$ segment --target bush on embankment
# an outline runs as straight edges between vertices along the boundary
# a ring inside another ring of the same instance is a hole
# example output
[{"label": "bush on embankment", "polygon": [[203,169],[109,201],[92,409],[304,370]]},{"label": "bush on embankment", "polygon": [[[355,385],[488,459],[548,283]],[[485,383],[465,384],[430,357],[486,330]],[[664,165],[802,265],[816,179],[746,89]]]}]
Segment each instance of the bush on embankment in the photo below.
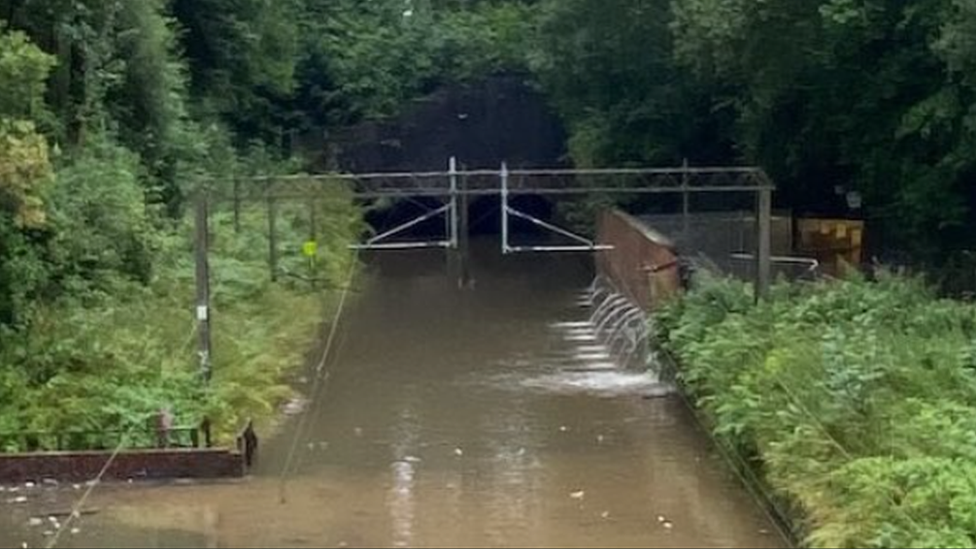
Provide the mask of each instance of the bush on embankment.
[{"label": "bush on embankment", "polygon": [[[211,221],[212,244],[211,261],[213,380],[206,388],[200,375],[196,328],[192,208],[182,220],[164,219],[143,207],[136,160],[119,149],[110,148],[104,155],[84,158],[60,171],[48,207],[57,236],[47,245],[47,262],[22,260],[23,271],[45,279],[42,288],[57,287],[48,298],[26,301],[19,323],[0,328],[0,434],[85,432],[98,433],[151,425],[149,420],[160,408],[171,407],[178,427],[195,427],[208,416],[219,442],[228,443],[249,416],[266,421],[291,393],[286,375],[302,367],[317,337],[335,289],[343,283],[353,255],[347,249],[361,228],[360,216],[349,195],[337,187],[313,201],[279,204],[277,230],[282,275],[276,284],[269,279],[266,207],[260,202],[243,205],[238,232],[228,207],[215,206]],[[318,258],[312,267],[300,251],[311,232],[309,211],[314,206],[317,211]],[[24,437],[2,437],[0,451],[26,450]],[[109,434],[68,445],[117,444],[117,435]],[[135,429],[132,444],[152,444],[151,429]],[[43,437],[40,449],[52,449],[53,437]],[[303,278],[316,278],[316,287]]]},{"label": "bush on embankment", "polygon": [[698,288],[660,313],[656,320],[661,345],[678,359],[681,379],[714,426],[716,435],[752,459],[774,491],[800,509],[807,543],[819,547],[973,547],[976,540],[976,307],[939,298],[919,281],[884,275],[879,281],[850,280],[831,283],[777,286],[769,300],[755,306],[747,285],[729,280],[702,280]]}]

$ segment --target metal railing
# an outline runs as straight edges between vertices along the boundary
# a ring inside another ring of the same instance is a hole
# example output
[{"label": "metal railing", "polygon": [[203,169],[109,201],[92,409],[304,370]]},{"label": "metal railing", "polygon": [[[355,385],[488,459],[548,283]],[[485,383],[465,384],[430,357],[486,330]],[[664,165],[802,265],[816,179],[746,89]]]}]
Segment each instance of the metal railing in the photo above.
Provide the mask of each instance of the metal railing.
[{"label": "metal railing", "polygon": [[177,427],[169,429],[165,435],[152,428],[128,430],[72,431],[51,432],[47,431],[26,431],[15,433],[0,433],[0,454],[95,451],[111,450],[123,445],[130,449],[183,448],[201,448],[205,444],[206,436],[202,427]]}]

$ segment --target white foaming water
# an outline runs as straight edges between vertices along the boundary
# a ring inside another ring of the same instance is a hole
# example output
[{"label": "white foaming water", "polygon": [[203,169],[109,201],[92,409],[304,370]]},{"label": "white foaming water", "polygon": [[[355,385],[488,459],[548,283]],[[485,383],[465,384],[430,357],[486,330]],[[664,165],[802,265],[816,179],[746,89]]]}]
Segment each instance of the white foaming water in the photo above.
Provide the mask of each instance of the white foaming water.
[{"label": "white foaming water", "polygon": [[565,340],[571,342],[595,342],[599,338],[594,334],[571,334],[564,337]]},{"label": "white foaming water", "polygon": [[595,345],[582,345],[575,348],[578,353],[603,353],[607,352],[607,346],[600,344]]},{"label": "white foaming water", "polygon": [[571,321],[569,322],[558,322],[550,324],[550,327],[558,329],[577,328],[592,328],[593,324],[587,321]]},{"label": "white foaming water", "polygon": [[671,393],[670,387],[660,382],[656,375],[649,372],[635,373],[607,370],[578,372],[570,371],[531,378],[522,381],[521,385],[526,388],[559,393],[590,393],[608,396],[616,396],[634,394],[657,396],[663,396]]},{"label": "white foaming water", "polygon": [[610,354],[606,352],[579,352],[572,354],[573,358],[579,361],[605,361],[613,359]]}]

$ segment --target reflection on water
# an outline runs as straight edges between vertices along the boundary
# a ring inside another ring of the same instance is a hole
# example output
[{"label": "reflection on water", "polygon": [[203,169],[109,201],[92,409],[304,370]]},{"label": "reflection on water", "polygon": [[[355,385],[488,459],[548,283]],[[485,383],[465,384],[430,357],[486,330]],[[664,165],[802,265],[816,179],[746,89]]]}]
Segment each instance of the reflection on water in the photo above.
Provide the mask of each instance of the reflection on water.
[{"label": "reflection on water", "polygon": [[[281,503],[277,476],[294,430],[284,429],[278,439],[264,443],[260,473],[248,481],[213,485],[113,486],[97,490],[91,504],[98,512],[80,520],[80,533],[65,538],[64,546],[196,547],[203,546],[361,546],[772,547],[784,544],[744,491],[710,453],[705,437],[694,428],[690,415],[650,374],[616,369],[608,353],[585,334],[586,311],[578,308],[578,294],[591,278],[582,259],[562,256],[500,258],[493,246],[475,256],[476,289],[460,292],[446,269],[431,269],[437,254],[386,254],[372,258],[369,287],[352,309],[340,339],[345,341],[327,391],[311,406],[309,432]],[[75,493],[51,494],[32,511],[0,502],[0,546],[41,545],[46,538],[28,523],[31,514],[70,505]]]}]

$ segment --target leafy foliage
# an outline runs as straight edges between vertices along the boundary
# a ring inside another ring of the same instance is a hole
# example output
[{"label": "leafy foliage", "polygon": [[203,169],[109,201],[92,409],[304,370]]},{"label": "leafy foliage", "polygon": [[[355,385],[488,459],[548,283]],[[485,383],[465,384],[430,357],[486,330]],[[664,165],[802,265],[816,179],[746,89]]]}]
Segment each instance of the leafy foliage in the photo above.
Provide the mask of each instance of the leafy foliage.
[{"label": "leafy foliage", "polygon": [[[272,285],[266,269],[267,236],[262,204],[250,205],[236,233],[228,212],[217,212],[212,227],[220,235],[213,255],[215,310],[215,380],[207,391],[201,382],[194,348],[192,234],[182,214],[181,196],[210,174],[240,175],[294,172],[299,162],[287,162],[258,140],[239,153],[223,124],[191,119],[184,63],[177,55],[176,27],[165,2],[118,3],[93,1],[43,7],[32,1],[0,6],[23,31],[0,30],[0,252],[0,433],[31,431],[110,431],[141,423],[161,406],[173,407],[182,423],[192,425],[208,415],[222,438],[234,432],[246,417],[267,418],[291,389],[283,385],[285,374],[302,365],[305,352],[317,336],[324,304],[349,264],[347,245],[361,229],[350,197],[338,191],[308,204],[283,206],[278,237],[291,248],[282,251],[284,265],[322,283],[315,290],[299,278]],[[314,235],[319,241],[320,256],[309,273],[299,255],[300,243]],[[306,216],[314,206],[320,231],[313,235]],[[37,46],[28,35],[42,37]]]},{"label": "leafy foliage", "polygon": [[976,451],[976,380],[972,366],[973,341],[976,336],[976,309],[968,305],[938,299],[919,282],[885,275],[876,284],[858,280],[803,286],[779,286],[773,299],[754,306],[746,285],[724,280],[703,280],[698,289],[656,317],[661,343],[681,360],[681,378],[713,421],[717,435],[761,460],[770,485],[804,509],[810,544],[820,547],[966,547],[976,542],[969,506],[976,497],[976,486],[971,481]]}]

